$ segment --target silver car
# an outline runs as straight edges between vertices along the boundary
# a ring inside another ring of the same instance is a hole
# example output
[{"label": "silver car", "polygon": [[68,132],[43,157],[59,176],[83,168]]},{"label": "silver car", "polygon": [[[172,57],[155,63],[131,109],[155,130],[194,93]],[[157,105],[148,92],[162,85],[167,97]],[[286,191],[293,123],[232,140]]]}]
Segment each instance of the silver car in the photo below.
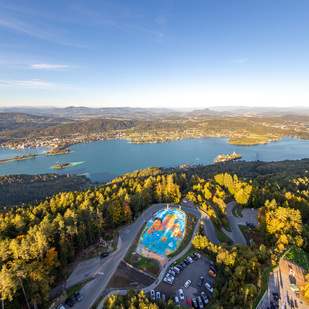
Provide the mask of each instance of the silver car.
[{"label": "silver car", "polygon": [[203,292],[201,292],[201,296],[205,304],[207,305],[209,301],[205,293]]},{"label": "silver car", "polygon": [[152,290],[150,292],[150,297],[152,301],[155,301],[155,292],[156,291]]},{"label": "silver car", "polygon": [[200,309],[204,308],[204,306],[202,300],[200,296],[198,296],[197,299],[198,304]]}]

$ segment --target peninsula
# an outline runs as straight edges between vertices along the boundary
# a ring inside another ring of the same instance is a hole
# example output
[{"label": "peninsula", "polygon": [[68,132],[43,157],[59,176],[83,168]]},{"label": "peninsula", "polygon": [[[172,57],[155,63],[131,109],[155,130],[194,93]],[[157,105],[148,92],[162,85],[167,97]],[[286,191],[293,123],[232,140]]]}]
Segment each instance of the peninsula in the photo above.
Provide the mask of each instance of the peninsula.
[{"label": "peninsula", "polygon": [[32,154],[28,154],[30,155],[23,155],[17,156],[13,158],[0,160],[0,163],[4,163],[12,161],[23,160],[31,158],[36,158],[34,157],[38,155]]},{"label": "peninsula", "polygon": [[241,159],[242,157],[242,155],[238,154],[237,155],[234,151],[232,154],[228,155],[218,155],[215,159],[215,163],[225,162],[234,160]]}]

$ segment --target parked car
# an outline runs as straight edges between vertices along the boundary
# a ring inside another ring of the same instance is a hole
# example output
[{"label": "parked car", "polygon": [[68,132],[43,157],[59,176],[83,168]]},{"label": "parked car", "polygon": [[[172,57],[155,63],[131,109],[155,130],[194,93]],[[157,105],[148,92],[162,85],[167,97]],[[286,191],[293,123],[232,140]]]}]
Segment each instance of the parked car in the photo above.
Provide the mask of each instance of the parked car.
[{"label": "parked car", "polygon": [[196,257],[198,257],[193,253],[189,255],[191,256],[190,257],[193,259]]},{"label": "parked car", "polygon": [[186,258],[182,261],[187,265],[191,264],[190,263],[190,261]]},{"label": "parked car", "polygon": [[175,277],[176,274],[175,271],[171,270],[170,269],[168,273],[174,277]]},{"label": "parked car", "polygon": [[216,273],[214,271],[210,270],[209,269],[209,274],[214,277],[216,277]]},{"label": "parked car", "polygon": [[210,266],[210,269],[217,274],[218,272],[216,268],[212,266]]},{"label": "parked car", "polygon": [[150,297],[152,301],[155,301],[155,292],[156,291],[152,290],[150,292]]},{"label": "parked car", "polygon": [[198,304],[200,309],[202,309],[204,306],[202,300],[200,296],[198,296],[197,299]]},{"label": "parked car", "polygon": [[100,258],[104,258],[108,256],[110,254],[108,253],[104,253],[100,255]]},{"label": "parked car", "polygon": [[166,277],[162,280],[166,283],[172,285],[174,280],[173,280],[169,278],[166,278]]},{"label": "parked car", "polygon": [[205,277],[201,276],[198,281],[198,286],[200,286],[201,287],[203,283],[204,278]]},{"label": "parked car", "polygon": [[173,278],[175,277],[170,274],[168,272],[166,275],[166,278],[168,278],[174,281],[175,278]]},{"label": "parked car", "polygon": [[165,294],[161,294],[163,295],[161,296],[163,301],[166,302],[166,298]]},{"label": "parked car", "polygon": [[184,300],[184,294],[182,289],[179,289],[179,296],[180,300]]},{"label": "parked car", "polygon": [[249,227],[255,227],[255,224],[248,222],[246,222],[246,225]]},{"label": "parked car", "polygon": [[198,304],[197,303],[196,298],[192,298],[192,304],[194,308],[198,308]]},{"label": "parked car", "polygon": [[74,299],[71,297],[70,297],[66,299],[65,304],[66,304],[71,307],[73,307],[75,303]]},{"label": "parked car", "polygon": [[200,253],[196,252],[195,251],[195,255],[200,259],[201,257]]},{"label": "parked car", "polygon": [[187,280],[184,285],[185,288],[188,288],[191,284],[192,283],[191,280]]},{"label": "parked car", "polygon": [[173,266],[173,271],[177,272],[178,274],[181,270],[176,266],[174,268]]},{"label": "parked car", "polygon": [[62,304],[61,304],[56,308],[59,309],[65,309],[64,305]]},{"label": "parked car", "polygon": [[176,304],[176,305],[180,307],[180,303],[178,297],[176,296],[174,300],[174,301]]},{"label": "parked car", "polygon": [[202,291],[201,294],[201,296],[205,304],[207,305],[209,301],[205,293]]},{"label": "parked car", "polygon": [[192,305],[190,298],[187,298],[186,303],[187,301],[187,306],[188,304],[191,308],[191,303]]},{"label": "parked car", "polygon": [[183,268],[187,267],[186,263],[183,261],[179,264],[181,264]]},{"label": "parked car", "polygon": [[75,292],[74,294],[78,302],[79,302],[83,299],[83,295],[80,294],[80,292]]},{"label": "parked car", "polygon": [[157,291],[156,294],[156,299],[157,301],[160,300],[161,296],[159,291]]},{"label": "parked car", "polygon": [[296,308],[298,308],[297,300],[295,299],[294,298],[294,303]]},{"label": "parked car", "polygon": [[217,266],[213,261],[209,261],[210,268],[211,267],[213,267],[217,272]]},{"label": "parked car", "polygon": [[189,256],[188,255],[187,260],[191,263],[193,263],[193,259]]},{"label": "parked car", "polygon": [[213,288],[209,283],[205,283],[205,287],[207,288],[209,292],[213,293]]},{"label": "parked car", "polygon": [[180,264],[178,264],[175,266],[181,270],[183,269],[183,266]]}]

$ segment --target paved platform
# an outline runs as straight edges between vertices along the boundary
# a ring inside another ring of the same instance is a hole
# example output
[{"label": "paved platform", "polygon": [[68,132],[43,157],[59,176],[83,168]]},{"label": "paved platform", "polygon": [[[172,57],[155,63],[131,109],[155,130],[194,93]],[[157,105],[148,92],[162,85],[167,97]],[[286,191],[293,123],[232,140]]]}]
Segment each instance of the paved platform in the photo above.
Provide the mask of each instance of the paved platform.
[{"label": "paved platform", "polygon": [[287,301],[289,297],[289,301],[297,302],[298,309],[309,309],[309,307],[304,300],[300,294],[298,298],[296,295],[290,288],[291,284],[295,284],[299,287],[305,284],[305,270],[296,264],[284,258],[279,262],[279,268],[277,269],[270,275],[268,289],[260,303],[257,307],[257,309],[267,309],[270,305],[270,301],[275,302],[272,293],[275,292],[279,293],[281,298],[278,303],[280,308],[291,308]]}]

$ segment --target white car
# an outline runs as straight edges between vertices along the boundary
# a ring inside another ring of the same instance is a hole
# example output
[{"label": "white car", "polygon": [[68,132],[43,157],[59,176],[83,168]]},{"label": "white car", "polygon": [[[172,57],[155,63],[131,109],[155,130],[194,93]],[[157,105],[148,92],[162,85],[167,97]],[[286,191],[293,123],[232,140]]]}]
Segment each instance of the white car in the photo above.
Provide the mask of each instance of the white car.
[{"label": "white car", "polygon": [[173,280],[170,279],[165,277],[163,280],[165,283],[172,285],[173,284]]},{"label": "white car", "polygon": [[174,277],[175,277],[176,274],[175,271],[171,270],[170,269],[168,273]]},{"label": "white car", "polygon": [[191,263],[193,263],[193,259],[189,256],[188,255],[187,260]]},{"label": "white car", "polygon": [[159,291],[157,292],[156,293],[156,299],[157,301],[160,300],[161,296]]},{"label": "white car", "polygon": [[209,290],[209,292],[213,293],[213,287],[211,287],[209,283],[205,283],[205,287]]},{"label": "white car", "polygon": [[197,299],[198,305],[200,309],[203,309],[204,307],[202,300],[200,296],[198,296]]},{"label": "white car", "polygon": [[178,297],[176,296],[174,300],[175,300],[176,305],[180,307],[180,303]]},{"label": "white car", "polygon": [[179,268],[175,266],[174,268],[173,266],[173,271],[176,271],[178,274],[180,271],[180,269]]},{"label": "white car", "polygon": [[63,306],[62,304],[58,306],[57,309],[65,309],[64,304]]},{"label": "white car", "polygon": [[151,300],[155,301],[155,291],[153,290],[150,291],[150,296]]},{"label": "white car", "polygon": [[172,280],[176,279],[174,277],[173,275],[172,277],[172,275],[168,273],[167,275],[166,273],[166,278],[168,278]]},{"label": "white car", "polygon": [[201,257],[200,253],[196,252],[195,251],[195,255],[200,259]]},{"label": "white car", "polygon": [[184,285],[185,288],[188,288],[191,284],[192,283],[191,280],[187,280]]},{"label": "white car", "polygon": [[179,289],[179,296],[180,300],[184,300],[184,294],[182,289]]},{"label": "white car", "polygon": [[205,293],[203,292],[201,292],[201,296],[205,304],[207,305],[209,301]]}]

